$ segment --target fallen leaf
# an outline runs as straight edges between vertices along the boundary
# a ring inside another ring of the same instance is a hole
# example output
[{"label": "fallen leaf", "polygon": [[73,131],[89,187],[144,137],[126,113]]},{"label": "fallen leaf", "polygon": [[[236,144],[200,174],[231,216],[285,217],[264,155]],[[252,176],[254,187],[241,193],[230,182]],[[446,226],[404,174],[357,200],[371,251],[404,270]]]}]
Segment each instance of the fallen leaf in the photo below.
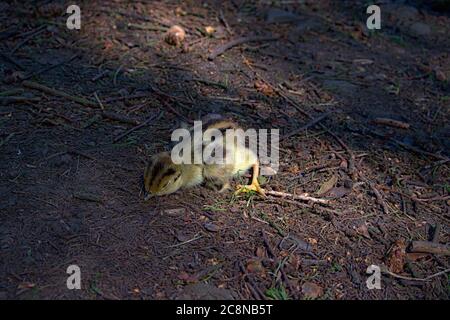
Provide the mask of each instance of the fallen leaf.
[{"label": "fallen leaf", "polygon": [[348,168],[348,164],[347,160],[343,159],[340,163],[339,165],[340,167],[341,168],[345,170]]},{"label": "fallen leaf", "polygon": [[267,96],[275,96],[276,94],[273,88],[267,84],[263,81],[259,80],[256,80],[254,84],[254,85],[257,90],[258,91]]},{"label": "fallen leaf", "polygon": [[264,248],[262,247],[257,247],[256,252],[256,256],[260,258],[266,257],[265,256],[265,252],[266,252]]},{"label": "fallen leaf", "polygon": [[299,256],[295,254],[292,254],[289,259],[287,265],[291,267],[295,273],[296,272],[299,270],[299,269],[301,265],[301,260]]},{"label": "fallen leaf", "polygon": [[305,298],[312,299],[316,299],[321,296],[323,295],[323,288],[320,286],[314,283],[310,282],[307,282],[302,285],[302,294],[303,292]]},{"label": "fallen leaf", "polygon": [[246,270],[250,273],[260,273],[264,272],[264,268],[262,265],[260,260],[252,259],[247,262]]},{"label": "fallen leaf", "polygon": [[112,47],[113,49],[114,44],[110,41],[108,40],[107,39],[104,43],[103,49],[106,51],[111,49]]},{"label": "fallen leaf", "polygon": [[332,189],[336,184],[338,180],[338,177],[335,175],[328,180],[323,183],[320,188],[317,192],[318,195],[322,195],[326,193]]},{"label": "fallen leaf", "polygon": [[293,164],[291,165],[287,168],[287,172],[292,173],[290,174],[298,175],[300,172],[301,171],[298,165],[297,164]]},{"label": "fallen leaf", "polygon": [[191,275],[186,272],[183,271],[178,275],[178,279],[185,282],[190,283],[194,283],[198,281],[198,279],[196,275]]},{"label": "fallen leaf", "polygon": [[23,282],[25,283],[22,283],[18,285],[18,289],[30,289],[35,287],[36,285],[36,284],[28,282]]},{"label": "fallen leaf", "polygon": [[389,270],[394,273],[402,273],[404,268],[406,252],[406,245],[404,240],[402,239],[401,239],[396,241],[390,250],[389,249],[387,260],[386,258],[386,263]]},{"label": "fallen leaf", "polygon": [[361,235],[369,239],[371,238],[369,233],[368,230],[366,223],[363,223],[356,227],[356,232]]}]

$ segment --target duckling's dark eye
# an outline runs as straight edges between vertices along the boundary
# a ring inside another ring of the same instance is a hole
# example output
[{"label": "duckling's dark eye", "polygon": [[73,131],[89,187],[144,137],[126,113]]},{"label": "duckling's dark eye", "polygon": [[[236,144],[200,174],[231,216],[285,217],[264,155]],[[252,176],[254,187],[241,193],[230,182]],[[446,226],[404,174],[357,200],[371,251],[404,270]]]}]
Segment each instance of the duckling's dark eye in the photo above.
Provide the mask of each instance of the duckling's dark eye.
[{"label": "duckling's dark eye", "polygon": [[181,177],[181,173],[177,173],[179,174],[174,178],[174,182],[175,182]]},{"label": "duckling's dark eye", "polygon": [[164,189],[169,185],[170,181],[170,180],[166,182],[166,184],[165,182],[162,188],[163,189]]}]

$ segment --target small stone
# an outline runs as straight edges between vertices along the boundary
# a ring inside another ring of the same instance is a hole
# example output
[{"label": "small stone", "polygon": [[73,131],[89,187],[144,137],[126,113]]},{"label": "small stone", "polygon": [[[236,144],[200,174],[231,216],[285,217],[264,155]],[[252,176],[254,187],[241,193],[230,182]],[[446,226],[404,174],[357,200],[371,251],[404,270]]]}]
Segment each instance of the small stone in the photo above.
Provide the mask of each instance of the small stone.
[{"label": "small stone", "polygon": [[210,222],[206,223],[205,222],[204,228],[205,226],[205,229],[211,232],[217,232],[221,229],[215,224]]},{"label": "small stone", "polygon": [[176,237],[179,242],[183,242],[188,241],[191,237],[189,235],[182,232],[177,232],[176,235]]},{"label": "small stone", "polygon": [[305,298],[314,299],[316,299],[323,295],[323,288],[320,286],[314,283],[310,282],[307,282],[302,285],[302,291],[304,295]]},{"label": "small stone", "polygon": [[177,47],[181,45],[185,38],[186,34],[184,30],[181,26],[175,25],[174,25],[167,31],[164,38],[167,43],[171,45],[177,46]]}]

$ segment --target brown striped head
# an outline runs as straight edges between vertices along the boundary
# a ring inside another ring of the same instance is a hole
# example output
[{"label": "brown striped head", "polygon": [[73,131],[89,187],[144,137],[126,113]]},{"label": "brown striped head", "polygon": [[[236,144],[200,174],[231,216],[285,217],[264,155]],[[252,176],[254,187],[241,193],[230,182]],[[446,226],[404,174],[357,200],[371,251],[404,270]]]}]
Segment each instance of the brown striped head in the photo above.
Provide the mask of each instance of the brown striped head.
[{"label": "brown striped head", "polygon": [[147,200],[151,197],[165,195],[175,192],[182,186],[182,173],[179,166],[178,166],[172,162],[169,152],[164,152],[153,156],[146,167],[144,174],[144,188],[146,193],[145,200]]}]

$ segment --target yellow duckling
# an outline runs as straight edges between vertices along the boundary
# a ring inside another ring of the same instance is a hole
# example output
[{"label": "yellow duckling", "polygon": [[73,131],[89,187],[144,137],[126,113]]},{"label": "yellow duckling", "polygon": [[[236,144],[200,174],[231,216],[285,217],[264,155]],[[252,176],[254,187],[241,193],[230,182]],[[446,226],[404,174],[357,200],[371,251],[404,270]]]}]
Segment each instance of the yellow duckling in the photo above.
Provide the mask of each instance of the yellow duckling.
[{"label": "yellow duckling", "polygon": [[[186,163],[174,164],[170,152],[164,152],[154,155],[150,160],[145,169],[144,176],[144,187],[147,194],[145,198],[148,199],[152,196],[160,196],[173,193],[182,188],[186,188],[205,183],[207,187],[217,190],[221,192],[229,188],[229,183],[231,178],[242,174],[252,167],[253,171],[251,185],[239,186],[236,194],[242,192],[255,191],[264,197],[264,191],[260,186],[257,179],[259,174],[259,164],[257,156],[254,152],[243,144],[239,143],[235,139],[234,143],[226,144],[225,132],[230,129],[235,130],[241,129],[235,122],[227,120],[219,120],[215,119],[206,124],[205,128],[202,128],[203,133],[209,129],[216,129],[224,134],[224,138],[213,141],[201,143],[201,148],[204,148],[213,143],[222,145],[224,153],[223,158],[227,160],[222,163],[210,163],[208,158],[204,159],[198,164],[184,164]],[[198,148],[193,145],[192,152],[199,152]]]}]

